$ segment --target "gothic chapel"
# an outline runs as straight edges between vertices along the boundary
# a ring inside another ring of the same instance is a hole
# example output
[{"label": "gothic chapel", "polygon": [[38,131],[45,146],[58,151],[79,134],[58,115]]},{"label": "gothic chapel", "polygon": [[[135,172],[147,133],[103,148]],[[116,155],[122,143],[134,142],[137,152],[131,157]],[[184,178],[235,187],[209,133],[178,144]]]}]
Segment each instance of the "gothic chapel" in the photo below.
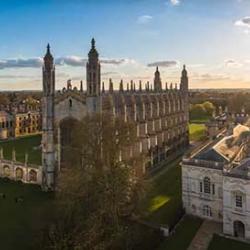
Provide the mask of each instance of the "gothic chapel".
[{"label": "gothic chapel", "polygon": [[146,161],[142,164],[139,174],[143,174],[161,166],[165,162],[169,160],[185,149],[189,143],[188,126],[188,109],[189,105],[188,94],[188,78],[186,69],[184,64],[181,77],[179,88],[171,84],[163,89],[159,70],[157,66],[152,86],[148,81],[143,88],[141,80],[139,83],[139,88],[136,90],[135,81],[130,81],[125,88],[122,79],[119,84],[119,90],[114,90],[112,78],[109,81],[109,89],[105,90],[104,83],[101,84],[101,66],[98,52],[95,46],[95,40],[92,39],[86,67],[86,82],[87,90],[83,91],[82,80],[78,91],[77,87],[72,87],[70,80],[67,83],[67,87],[57,92],[55,90],[55,69],[54,60],[48,44],[46,56],[44,57],[43,74],[43,96],[42,100],[43,118],[42,156],[43,174],[43,185],[45,190],[53,190],[56,171],[58,171],[63,163],[64,157],[63,149],[70,139],[70,129],[74,123],[82,119],[87,114],[104,112],[108,112],[115,116],[119,116],[126,121],[130,120],[135,122],[138,140],[135,145],[131,148],[130,155],[139,154],[143,154]]}]

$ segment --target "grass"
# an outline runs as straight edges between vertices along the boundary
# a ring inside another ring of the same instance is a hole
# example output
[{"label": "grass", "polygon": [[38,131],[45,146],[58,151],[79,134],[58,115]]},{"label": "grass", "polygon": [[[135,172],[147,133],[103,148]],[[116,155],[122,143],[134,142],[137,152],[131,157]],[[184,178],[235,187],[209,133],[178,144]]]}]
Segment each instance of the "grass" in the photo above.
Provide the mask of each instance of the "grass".
[{"label": "grass", "polygon": [[[6,199],[0,198],[0,221],[1,249],[6,250],[27,250],[31,249],[31,243],[34,243],[36,237],[39,231],[42,226],[43,220],[41,217],[45,208],[52,204],[52,195],[41,191],[40,187],[33,185],[23,184],[6,180],[4,179],[0,179],[0,193],[4,193],[6,195]],[[16,203],[15,198],[23,195],[24,201]]]},{"label": "grass", "polygon": [[206,128],[204,124],[198,124],[193,123],[189,124],[190,141],[200,141],[204,140],[205,136],[206,136],[205,131],[206,133]]},{"label": "grass", "polygon": [[190,119],[190,123],[204,124],[205,123],[209,121],[210,119],[210,117],[202,117],[204,118],[194,119]]},{"label": "grass", "polygon": [[190,244],[193,238],[201,225],[202,221],[201,219],[189,216],[185,216],[176,229],[175,233],[164,241],[158,249],[159,250],[168,250],[166,249],[173,250],[186,250]]},{"label": "grass", "polygon": [[150,185],[150,189],[147,194],[141,205],[141,209],[144,213],[145,220],[155,223],[162,224],[171,224],[175,218],[177,213],[180,209],[182,204],[181,195],[181,168],[179,165],[179,159],[168,166],[168,169],[165,169],[160,172],[156,176],[152,178],[149,184]]},{"label": "grass", "polygon": [[250,245],[246,243],[241,242],[223,237],[216,235],[214,235],[212,240],[208,248],[208,250],[248,250],[250,249]]},{"label": "grass", "polygon": [[15,149],[16,153],[16,160],[22,162],[26,161],[25,160],[25,154],[27,151],[28,155],[28,162],[34,164],[41,165],[41,148],[35,148],[40,146],[41,142],[41,135],[35,135],[31,136],[25,137],[15,139],[15,140],[4,141],[0,142],[0,147],[4,148],[3,149],[4,158],[7,159],[11,160],[12,158],[12,150]]}]

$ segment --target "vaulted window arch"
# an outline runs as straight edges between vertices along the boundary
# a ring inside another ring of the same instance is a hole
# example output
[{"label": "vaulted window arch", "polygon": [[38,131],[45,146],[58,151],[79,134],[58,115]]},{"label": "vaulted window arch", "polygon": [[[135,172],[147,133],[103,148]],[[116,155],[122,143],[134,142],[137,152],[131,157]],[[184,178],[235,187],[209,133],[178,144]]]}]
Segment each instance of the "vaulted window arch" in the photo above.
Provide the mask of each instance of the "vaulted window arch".
[{"label": "vaulted window arch", "polygon": [[211,192],[211,182],[209,177],[205,177],[203,181],[204,189],[204,193],[206,193],[210,194]]}]

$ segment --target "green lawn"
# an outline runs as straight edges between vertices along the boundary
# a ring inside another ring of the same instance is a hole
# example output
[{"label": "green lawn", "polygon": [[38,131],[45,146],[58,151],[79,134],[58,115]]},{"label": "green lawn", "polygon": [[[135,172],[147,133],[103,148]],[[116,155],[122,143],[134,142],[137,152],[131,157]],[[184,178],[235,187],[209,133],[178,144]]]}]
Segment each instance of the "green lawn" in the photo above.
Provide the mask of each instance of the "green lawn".
[{"label": "green lawn", "polygon": [[179,165],[179,160],[177,160],[168,167],[170,169],[165,169],[158,173],[157,176],[153,177],[149,183],[150,187],[145,199],[143,200],[142,205],[142,210],[144,213],[144,218],[148,221],[161,224],[171,224],[175,218],[182,205],[181,196],[181,168]]},{"label": "green lawn", "polygon": [[4,141],[0,142],[0,147],[4,148],[3,149],[4,158],[8,159],[12,159],[12,152],[13,148],[15,149],[16,153],[16,157],[17,161],[19,161],[24,162],[25,158],[25,154],[27,151],[28,155],[28,162],[31,163],[41,165],[41,150],[38,148],[41,143],[41,135],[34,135],[32,136],[24,137],[15,139],[15,140]]},{"label": "green lawn", "polygon": [[211,117],[202,117],[204,118],[194,119],[190,119],[190,123],[199,123],[197,124],[202,123],[203,124],[209,121]]},{"label": "green lawn", "polygon": [[176,229],[175,233],[163,242],[158,250],[186,250],[190,244],[192,240],[199,228],[202,222],[202,220],[201,219],[189,216],[185,216],[183,220],[181,222]]},{"label": "green lawn", "polygon": [[208,248],[208,250],[249,250],[250,248],[250,244],[240,242],[235,240],[229,239],[223,237],[217,236],[219,235],[214,235],[212,240]]},{"label": "green lawn", "polygon": [[[28,250],[32,248],[30,244],[34,242],[38,236],[38,233],[43,225],[43,212],[47,206],[51,206],[52,202],[52,195],[41,191],[40,187],[33,185],[23,184],[2,179],[0,179],[0,193],[4,193],[6,195],[6,199],[0,198],[0,221],[1,249],[6,250]],[[24,200],[21,202],[16,203],[14,198],[23,196]]]},{"label": "green lawn", "polygon": [[206,128],[204,124],[198,124],[192,123],[190,124],[189,125],[190,141],[200,141],[204,140],[206,135],[205,136]]}]

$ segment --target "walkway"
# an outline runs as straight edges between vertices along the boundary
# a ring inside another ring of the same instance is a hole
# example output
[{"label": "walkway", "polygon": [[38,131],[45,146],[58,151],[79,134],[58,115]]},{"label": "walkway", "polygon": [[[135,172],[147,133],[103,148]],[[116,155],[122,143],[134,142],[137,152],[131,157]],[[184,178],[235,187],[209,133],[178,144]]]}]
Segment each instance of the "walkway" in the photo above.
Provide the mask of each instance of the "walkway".
[{"label": "walkway", "polygon": [[189,246],[188,250],[207,250],[207,249],[212,238],[214,233],[221,233],[222,231],[222,224],[213,221],[205,220],[202,224]]}]

